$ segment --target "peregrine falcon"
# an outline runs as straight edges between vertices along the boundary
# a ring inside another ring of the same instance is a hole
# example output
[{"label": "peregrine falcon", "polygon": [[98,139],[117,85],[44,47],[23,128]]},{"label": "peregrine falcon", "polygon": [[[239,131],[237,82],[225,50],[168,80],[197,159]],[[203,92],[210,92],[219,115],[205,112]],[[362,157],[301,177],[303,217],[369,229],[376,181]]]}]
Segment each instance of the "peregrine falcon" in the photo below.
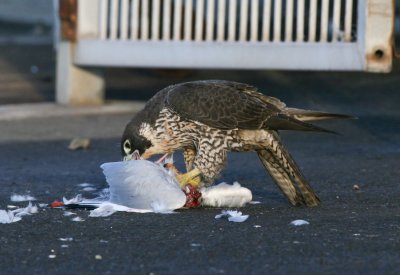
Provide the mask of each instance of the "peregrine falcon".
[{"label": "peregrine falcon", "polygon": [[321,202],[308,183],[293,159],[281,142],[278,131],[286,130],[332,132],[309,123],[307,121],[341,118],[350,118],[344,115],[290,108],[278,99],[262,94],[253,86],[236,82],[217,80],[206,80],[183,83],[166,87],[160,91],[148,101],[143,110],[136,114],[126,127],[121,140],[121,148],[124,159],[140,158],[145,159],[157,154],[170,154],[177,150],[183,150],[187,173],[180,175],[179,180],[182,185],[189,183],[194,186],[209,186],[219,174],[224,166],[229,151],[255,151],[263,165],[291,204],[298,205],[316,206]]}]

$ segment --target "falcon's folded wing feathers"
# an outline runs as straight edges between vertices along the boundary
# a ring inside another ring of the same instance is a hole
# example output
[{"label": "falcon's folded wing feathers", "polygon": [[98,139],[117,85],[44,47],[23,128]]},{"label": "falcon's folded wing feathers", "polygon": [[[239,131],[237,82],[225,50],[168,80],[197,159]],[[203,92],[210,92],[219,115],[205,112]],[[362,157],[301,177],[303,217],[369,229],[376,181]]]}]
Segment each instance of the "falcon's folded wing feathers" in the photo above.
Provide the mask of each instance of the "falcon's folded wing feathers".
[{"label": "falcon's folded wing feathers", "polygon": [[246,129],[260,129],[266,117],[280,111],[274,107],[269,108],[258,99],[242,91],[251,86],[245,85],[233,85],[237,83],[218,81],[198,81],[200,82],[184,83],[176,86],[170,90],[167,99],[167,106],[184,118],[203,123],[209,126],[221,129],[233,129],[237,128]]},{"label": "falcon's folded wing feathers", "polygon": [[202,123],[215,128],[224,129],[244,129],[253,130],[260,129],[283,130],[320,131],[328,131],[321,128],[301,121],[285,113],[286,105],[278,99],[266,96],[258,92],[255,87],[242,83],[214,80],[216,81],[199,81],[179,84],[170,88],[166,97],[166,106],[183,118]]}]

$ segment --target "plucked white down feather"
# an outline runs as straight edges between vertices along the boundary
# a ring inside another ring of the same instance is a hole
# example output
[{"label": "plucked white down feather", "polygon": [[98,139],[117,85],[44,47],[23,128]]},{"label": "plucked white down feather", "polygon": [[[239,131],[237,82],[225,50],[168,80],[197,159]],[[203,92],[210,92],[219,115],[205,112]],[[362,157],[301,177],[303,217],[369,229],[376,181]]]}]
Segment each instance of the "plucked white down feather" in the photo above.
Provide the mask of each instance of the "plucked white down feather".
[{"label": "plucked white down feather", "polygon": [[248,203],[252,200],[252,194],[250,190],[246,188],[241,186],[238,182],[234,182],[234,184],[230,185],[226,183],[221,183],[217,185],[206,188],[201,189],[202,197],[202,203],[204,206],[223,207],[241,207]]}]

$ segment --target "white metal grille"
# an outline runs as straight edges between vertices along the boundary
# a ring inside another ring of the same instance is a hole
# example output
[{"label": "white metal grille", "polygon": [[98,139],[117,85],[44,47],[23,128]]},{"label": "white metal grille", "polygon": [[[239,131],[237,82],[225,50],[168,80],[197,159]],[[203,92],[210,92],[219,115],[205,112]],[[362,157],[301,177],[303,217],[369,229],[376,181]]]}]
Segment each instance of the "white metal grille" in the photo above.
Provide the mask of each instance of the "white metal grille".
[{"label": "white metal grille", "polygon": [[257,42],[354,42],[356,38],[356,28],[357,0],[348,0],[100,0],[99,21],[98,19],[99,38],[106,40],[161,41],[180,41]]},{"label": "white metal grille", "polygon": [[105,66],[189,68],[219,68],[333,70],[352,70],[389,71],[391,67],[392,53],[391,39],[393,31],[393,1],[383,0],[78,0],[78,30],[77,41],[74,53],[74,63],[80,65]]}]

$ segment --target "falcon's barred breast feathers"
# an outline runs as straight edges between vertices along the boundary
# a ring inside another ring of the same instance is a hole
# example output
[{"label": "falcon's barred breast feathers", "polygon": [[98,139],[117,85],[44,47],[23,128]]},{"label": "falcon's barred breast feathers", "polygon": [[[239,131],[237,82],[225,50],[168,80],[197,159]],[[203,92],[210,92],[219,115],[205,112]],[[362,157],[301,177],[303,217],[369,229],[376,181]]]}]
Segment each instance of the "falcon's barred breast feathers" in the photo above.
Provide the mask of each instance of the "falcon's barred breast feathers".
[{"label": "falcon's barred breast feathers", "polygon": [[214,80],[206,80],[178,84],[170,86],[158,92],[128,124],[123,134],[121,145],[123,155],[128,159],[135,155],[145,159],[153,155],[171,153],[179,149],[183,149],[185,162],[188,173],[181,175],[182,184],[188,181],[192,184],[210,185],[219,174],[226,163],[227,151],[255,151],[266,169],[283,193],[293,205],[317,206],[320,201],[281,142],[278,134],[278,130],[291,130],[332,132],[306,122],[310,121],[341,118],[350,118],[350,116],[344,115],[290,108],[278,99],[258,92],[257,88],[246,84],[228,81]]}]

